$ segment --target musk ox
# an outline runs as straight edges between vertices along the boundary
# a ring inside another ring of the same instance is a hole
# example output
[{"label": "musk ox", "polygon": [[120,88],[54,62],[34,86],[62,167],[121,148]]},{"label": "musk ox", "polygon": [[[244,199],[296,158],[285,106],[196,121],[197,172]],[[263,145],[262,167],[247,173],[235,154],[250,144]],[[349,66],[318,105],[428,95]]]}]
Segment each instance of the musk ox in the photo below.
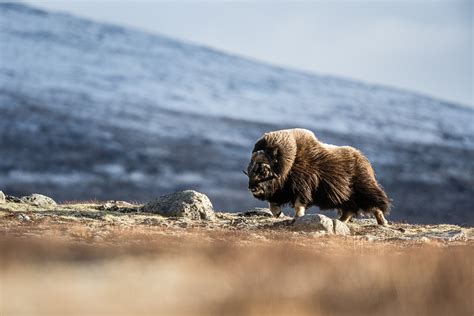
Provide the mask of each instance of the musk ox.
[{"label": "musk ox", "polygon": [[306,208],[316,205],[322,210],[331,209],[338,209],[341,215],[340,220],[346,222],[350,220],[354,214],[361,212],[373,214],[380,225],[388,225],[384,215],[388,213],[390,208],[390,200],[375,178],[375,173],[368,159],[359,151],[352,147],[331,145],[320,142],[311,131],[303,129],[289,129],[266,133],[257,141],[252,152],[252,156],[246,172],[249,179],[249,189],[255,198],[268,201],[270,209],[274,216],[280,216],[282,205],[291,204],[295,210],[295,218],[304,215]]}]

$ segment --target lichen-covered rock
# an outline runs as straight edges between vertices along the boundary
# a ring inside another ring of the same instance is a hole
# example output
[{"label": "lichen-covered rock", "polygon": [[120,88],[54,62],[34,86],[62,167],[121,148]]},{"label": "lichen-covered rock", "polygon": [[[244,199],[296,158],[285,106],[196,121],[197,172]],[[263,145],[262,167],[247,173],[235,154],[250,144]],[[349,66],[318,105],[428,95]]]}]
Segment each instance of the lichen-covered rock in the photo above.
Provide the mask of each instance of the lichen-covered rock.
[{"label": "lichen-covered rock", "polygon": [[5,195],[1,190],[0,193],[0,204],[3,203],[7,202],[6,201]]},{"label": "lichen-covered rock", "polygon": [[37,206],[53,206],[58,204],[51,198],[44,195],[38,194],[30,194],[32,195],[25,196],[20,199],[22,203],[25,203]]},{"label": "lichen-covered rock", "polygon": [[318,214],[309,214],[296,218],[296,219],[293,225],[294,228],[302,230],[321,230],[325,231],[329,233],[333,233],[334,229],[333,220],[328,217],[324,215]]},{"label": "lichen-covered rock", "polygon": [[115,212],[136,212],[139,210],[137,206],[132,204],[125,201],[124,201],[111,200],[106,202],[106,203],[99,206],[97,208],[102,211]]},{"label": "lichen-covered rock", "polygon": [[293,228],[299,230],[323,231],[329,234],[346,235],[350,235],[350,230],[346,224],[336,219],[332,219],[324,215],[320,214],[309,214],[297,218],[293,224]]},{"label": "lichen-covered rock", "polygon": [[168,217],[183,217],[196,220],[212,220],[216,219],[214,210],[211,202],[207,196],[201,193],[191,190],[185,190],[187,191],[178,192],[162,196],[144,205],[141,209],[142,212],[156,213]]}]

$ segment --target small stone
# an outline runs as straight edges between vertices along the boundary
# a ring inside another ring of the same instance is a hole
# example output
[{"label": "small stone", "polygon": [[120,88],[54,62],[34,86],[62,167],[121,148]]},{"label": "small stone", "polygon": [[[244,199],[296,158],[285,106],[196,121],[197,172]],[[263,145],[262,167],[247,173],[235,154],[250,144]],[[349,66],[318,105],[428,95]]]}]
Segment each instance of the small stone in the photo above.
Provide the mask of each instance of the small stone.
[{"label": "small stone", "polygon": [[318,214],[309,214],[296,218],[292,227],[304,230],[321,231],[325,231],[330,234],[334,233],[333,220],[328,217],[324,215]]},{"label": "small stone", "polygon": [[211,202],[207,196],[201,193],[191,190],[185,190],[187,191],[177,192],[162,196],[144,205],[141,209],[142,212],[155,213],[167,217],[182,217],[197,220],[212,220],[216,219],[214,210]]},{"label": "small stone", "polygon": [[308,231],[323,231],[328,234],[334,234],[334,223],[332,219],[324,215],[320,214],[309,214],[296,218],[293,224],[293,229],[303,230]]},{"label": "small stone", "polygon": [[301,217],[297,217],[292,227],[300,230],[313,231],[323,231],[329,234],[346,235],[350,235],[350,230],[346,224],[338,220],[334,220],[324,215],[320,214],[309,214]]},{"label": "small stone", "polygon": [[4,203],[6,202],[6,198],[4,193],[1,191],[0,192],[0,203]]},{"label": "small stone", "polygon": [[431,240],[429,238],[425,237],[421,237],[420,240],[420,242],[427,243],[429,243]]},{"label": "small stone", "polygon": [[51,198],[44,195],[38,194],[32,194],[28,196],[25,196],[20,199],[22,203],[25,203],[30,204],[36,206],[53,206],[58,204]]},{"label": "small stone", "polygon": [[31,220],[30,216],[29,216],[25,214],[21,213],[17,215],[17,219],[21,221],[25,221],[27,222],[31,221]]},{"label": "small stone", "polygon": [[337,219],[333,219],[334,234],[339,235],[350,235],[351,233],[351,232],[348,226],[344,223]]},{"label": "small stone", "polygon": [[377,239],[376,237],[371,235],[367,235],[366,237],[365,235],[365,239],[369,242],[372,242],[376,240]]},{"label": "small stone", "polygon": [[256,207],[254,208],[249,210],[238,214],[240,215],[238,216],[246,216],[244,217],[256,216],[273,217],[273,215],[269,208],[260,208]]}]

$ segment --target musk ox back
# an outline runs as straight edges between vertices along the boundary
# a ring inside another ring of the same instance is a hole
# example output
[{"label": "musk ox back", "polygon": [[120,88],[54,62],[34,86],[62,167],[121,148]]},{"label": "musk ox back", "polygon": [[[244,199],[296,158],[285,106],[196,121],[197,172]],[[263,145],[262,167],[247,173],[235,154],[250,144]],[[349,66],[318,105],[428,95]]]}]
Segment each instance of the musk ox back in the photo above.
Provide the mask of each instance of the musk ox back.
[{"label": "musk ox back", "polygon": [[290,129],[265,133],[256,143],[252,153],[252,157],[246,172],[249,178],[249,189],[256,198],[268,201],[272,212],[276,217],[280,214],[282,205],[291,204],[295,209],[295,217],[304,215],[305,209],[314,205],[323,210],[328,209],[338,209],[341,213],[341,221],[348,221],[357,212],[373,213],[379,224],[384,225],[388,224],[383,215],[388,213],[390,208],[390,201],[386,194],[376,180],[374,171],[369,161],[360,151],[348,146],[337,146],[325,144],[319,141],[311,131],[303,129]]}]

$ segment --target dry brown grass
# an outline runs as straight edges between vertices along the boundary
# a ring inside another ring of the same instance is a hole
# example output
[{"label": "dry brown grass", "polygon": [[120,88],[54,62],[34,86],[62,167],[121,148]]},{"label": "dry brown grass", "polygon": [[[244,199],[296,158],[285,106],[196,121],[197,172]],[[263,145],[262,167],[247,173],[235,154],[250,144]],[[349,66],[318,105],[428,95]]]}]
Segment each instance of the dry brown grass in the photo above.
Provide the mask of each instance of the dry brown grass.
[{"label": "dry brown grass", "polygon": [[114,224],[92,225],[90,221],[79,222],[47,219],[34,223],[8,223],[4,218],[0,245],[1,261],[0,281],[1,287],[1,315],[8,315],[229,315],[425,315],[472,315],[474,250],[471,243],[453,245],[437,242],[426,243],[372,242],[346,237],[327,236],[316,237],[283,230],[265,230],[261,231],[139,226],[125,228]]}]

